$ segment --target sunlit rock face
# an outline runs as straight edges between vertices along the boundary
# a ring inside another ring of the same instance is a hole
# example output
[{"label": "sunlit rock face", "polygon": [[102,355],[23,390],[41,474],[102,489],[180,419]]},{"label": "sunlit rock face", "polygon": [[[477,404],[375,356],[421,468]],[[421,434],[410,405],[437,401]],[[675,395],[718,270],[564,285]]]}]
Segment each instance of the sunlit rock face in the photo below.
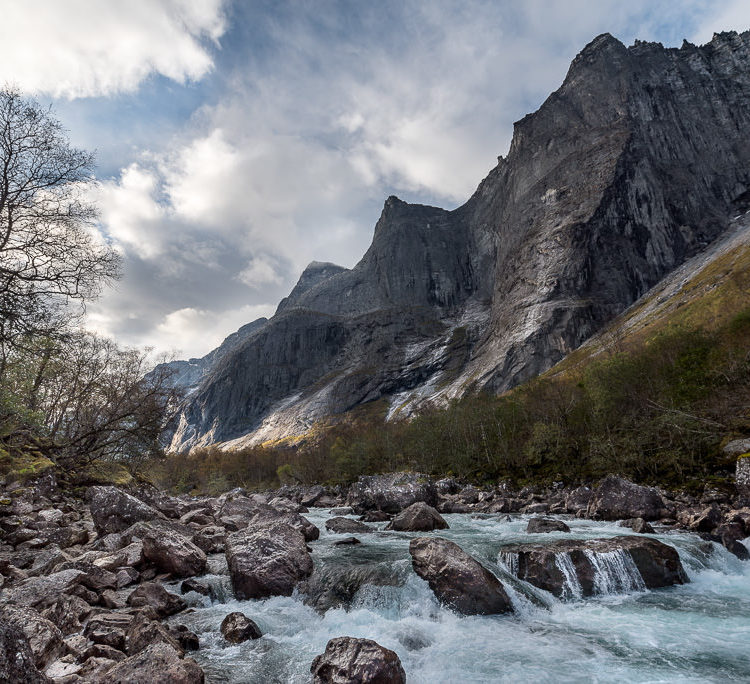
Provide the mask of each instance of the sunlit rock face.
[{"label": "sunlit rock face", "polygon": [[390,403],[389,418],[408,416],[427,402],[441,402],[478,388],[501,392],[551,367],[685,260],[702,250],[725,230],[730,220],[750,207],[750,32],[717,34],[708,45],[665,49],[660,44],[638,43],[628,48],[607,33],[595,39],[574,59],[563,85],[535,112],[516,123],[510,151],[487,176],[466,204],[453,211],[387,199],[369,250],[352,270],[313,261],[275,315],[213,360],[171,424],[172,449],[219,442],[235,446],[304,433],[317,420],[384,397]]}]

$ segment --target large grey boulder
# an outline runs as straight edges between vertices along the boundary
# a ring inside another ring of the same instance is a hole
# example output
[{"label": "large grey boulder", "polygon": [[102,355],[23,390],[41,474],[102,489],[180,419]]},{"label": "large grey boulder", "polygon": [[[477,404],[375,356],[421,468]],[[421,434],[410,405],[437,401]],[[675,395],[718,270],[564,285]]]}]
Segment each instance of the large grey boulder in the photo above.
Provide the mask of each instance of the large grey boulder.
[{"label": "large grey boulder", "polygon": [[193,542],[179,535],[167,536],[155,531],[142,537],[143,556],[150,561],[162,572],[169,573],[176,577],[188,577],[202,574],[205,570],[207,561],[206,554]]},{"label": "large grey boulder", "polygon": [[277,523],[242,530],[228,536],[226,542],[226,556],[235,595],[239,599],[264,598],[276,595],[290,596],[297,583],[310,575],[313,570],[313,563],[306,546],[306,540],[301,532],[284,523]]},{"label": "large grey boulder", "polygon": [[464,551],[456,544],[442,538],[419,537],[411,540],[409,547],[414,571],[422,578],[426,580],[437,597],[442,603],[463,614],[492,614],[512,612],[512,604],[500,580],[475,559]]},{"label": "large grey boulder", "polygon": [[641,518],[648,521],[660,518],[665,506],[661,496],[656,489],[635,484],[623,478],[611,475],[601,481],[594,493],[588,507],[588,516],[595,519],[610,520]]},{"label": "large grey boulder", "polygon": [[179,652],[173,647],[165,643],[157,643],[148,646],[135,655],[127,658],[100,675],[95,681],[104,684],[202,684],[205,680],[203,671],[192,658],[181,658]]},{"label": "large grey boulder", "polygon": [[15,625],[0,617],[0,681],[9,683],[28,684],[46,684],[52,681],[39,671],[35,663],[35,657],[22,630]]},{"label": "large grey boulder", "polygon": [[52,606],[62,595],[73,593],[82,584],[82,580],[86,577],[86,573],[77,569],[69,569],[41,577],[34,577],[23,580],[4,590],[3,595],[4,600],[24,606],[40,609]]},{"label": "large grey boulder", "polygon": [[270,506],[262,505],[250,520],[251,527],[256,528],[265,525],[275,525],[281,523],[286,524],[296,529],[302,533],[306,541],[314,541],[318,539],[320,534],[319,529],[306,518],[298,513],[289,511],[280,511]]},{"label": "large grey boulder", "polygon": [[164,617],[175,614],[185,609],[187,605],[185,601],[177,595],[167,591],[159,582],[147,582],[140,585],[127,597],[127,605],[134,607],[150,606],[156,611],[158,615]]},{"label": "large grey boulder", "polygon": [[391,513],[397,513],[420,501],[435,507],[437,500],[437,493],[434,485],[427,476],[417,473],[398,472],[383,475],[365,476],[360,476],[357,482],[350,486],[347,502],[355,511],[360,513],[369,510],[376,509]]},{"label": "large grey boulder", "polygon": [[10,623],[22,631],[26,638],[33,654],[36,667],[43,671],[46,667],[65,652],[65,648],[63,640],[63,634],[57,626],[33,609],[19,606],[5,605],[0,610],[0,620]]},{"label": "large grey boulder", "polygon": [[374,532],[376,529],[362,522],[341,516],[337,516],[326,521],[325,526],[327,530],[334,533],[349,534]]},{"label": "large grey boulder", "polygon": [[421,501],[413,504],[394,517],[386,527],[387,530],[402,531],[431,531],[437,529],[448,529],[449,525],[436,509]]},{"label": "large grey boulder", "polygon": [[89,488],[87,495],[94,524],[99,535],[124,531],[133,524],[140,521],[146,521],[166,518],[163,514],[137,498],[115,487],[102,487],[98,486]]},{"label": "large grey boulder", "polygon": [[396,653],[379,645],[375,641],[350,637],[339,637],[328,641],[325,652],[315,658],[310,668],[314,684],[349,684],[353,683],[364,684],[406,684],[406,674]]},{"label": "large grey boulder", "polygon": [[559,540],[542,545],[538,544],[509,545],[502,548],[499,554],[509,571],[519,578],[560,597],[578,598],[600,593],[615,593],[632,590],[660,588],[689,582],[676,549],[655,539],[645,537],[623,536],[606,539],[582,540]]}]

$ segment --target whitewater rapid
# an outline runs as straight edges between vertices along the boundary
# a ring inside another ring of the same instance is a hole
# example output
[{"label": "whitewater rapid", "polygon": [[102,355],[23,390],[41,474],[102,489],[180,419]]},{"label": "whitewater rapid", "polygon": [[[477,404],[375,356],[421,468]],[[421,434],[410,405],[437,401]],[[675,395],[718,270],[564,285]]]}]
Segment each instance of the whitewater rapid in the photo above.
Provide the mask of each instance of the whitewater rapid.
[{"label": "whitewater rapid", "polygon": [[[201,649],[191,654],[204,669],[209,683],[310,683],[310,664],[331,638],[340,636],[367,637],[398,653],[410,683],[505,682],[705,682],[750,681],[750,562],[741,562],[722,547],[687,533],[649,535],[677,548],[691,583],[653,591],[645,590],[636,570],[617,554],[598,559],[597,596],[583,599],[564,557],[555,560],[569,578],[563,601],[510,575],[501,550],[504,545],[527,542],[543,543],[559,539],[591,539],[631,533],[615,524],[566,518],[572,533],[525,534],[529,516],[479,515],[445,515],[451,529],[433,533],[456,542],[500,577],[514,602],[515,615],[462,617],[440,606],[426,583],[413,573],[408,550],[409,539],[424,534],[384,532],[357,535],[362,545],[335,547],[333,542],[347,535],[327,533],[324,523],[333,514],[315,509],[304,515],[321,529],[320,539],[310,544],[321,586],[346,573],[364,575],[379,584],[363,584],[348,605],[321,612],[305,604],[301,595],[239,602],[233,598],[223,555],[210,558],[211,574],[202,579],[213,587],[218,597],[214,601],[193,592],[185,595],[193,610],[172,618],[199,634]],[[258,624],[265,636],[258,640],[230,646],[221,636],[219,626],[226,613],[241,611]]]}]

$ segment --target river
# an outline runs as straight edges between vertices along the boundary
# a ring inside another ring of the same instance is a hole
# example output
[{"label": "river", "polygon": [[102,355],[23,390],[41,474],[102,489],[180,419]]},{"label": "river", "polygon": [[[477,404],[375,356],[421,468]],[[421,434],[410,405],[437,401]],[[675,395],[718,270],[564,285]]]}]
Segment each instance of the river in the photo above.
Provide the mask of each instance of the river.
[{"label": "river", "polygon": [[[330,513],[314,508],[306,516],[321,529],[320,540],[310,543],[316,568],[313,583],[318,610],[304,602],[301,595],[256,601],[234,600],[223,556],[210,557],[210,574],[203,579],[216,590],[216,601],[192,592],[185,596],[194,610],[172,618],[198,634],[202,648],[193,654],[211,683],[308,683],[311,660],[324,651],[328,639],[339,636],[367,637],[398,653],[410,683],[519,682],[750,682],[750,562],[741,562],[722,547],[687,533],[649,535],[677,548],[691,583],[647,592],[629,568],[618,562],[602,562],[597,584],[600,593],[593,598],[577,599],[574,579],[567,588],[565,601],[510,576],[500,549],[510,543],[610,537],[630,532],[614,524],[565,518],[572,533],[525,534],[528,516],[446,514],[450,529],[434,533],[457,543],[502,579],[514,603],[514,615],[464,617],[440,606],[425,581],[413,574],[408,548],[409,539],[420,534],[382,531],[384,522],[375,533],[357,535],[362,545],[334,547],[333,542],[349,535],[327,533],[324,524]],[[265,636],[258,640],[230,646],[222,637],[218,628],[225,614],[241,610],[258,624]],[[325,606],[343,599],[343,605],[322,610]]]}]

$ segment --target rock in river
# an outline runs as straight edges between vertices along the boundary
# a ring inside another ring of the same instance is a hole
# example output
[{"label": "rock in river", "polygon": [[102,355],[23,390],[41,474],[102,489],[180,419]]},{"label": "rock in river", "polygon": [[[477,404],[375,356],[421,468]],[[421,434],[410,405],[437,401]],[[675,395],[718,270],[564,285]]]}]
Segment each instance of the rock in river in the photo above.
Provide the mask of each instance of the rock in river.
[{"label": "rock in river", "polygon": [[260,638],[263,634],[255,622],[240,612],[232,612],[225,617],[221,623],[220,630],[225,639],[232,643],[241,643],[248,640]]},{"label": "rock in river", "polygon": [[313,569],[313,563],[306,546],[305,538],[301,532],[284,523],[263,525],[257,529],[250,527],[228,536],[226,543],[226,556],[235,594],[238,599],[264,598],[276,595],[290,596],[297,583],[311,574]]},{"label": "rock in river", "polygon": [[381,646],[372,640],[347,637],[340,637],[329,640],[324,653],[315,658],[310,668],[314,684],[405,684],[406,676],[398,656],[395,652]]},{"label": "rock in river", "polygon": [[436,509],[423,502],[416,502],[394,517],[392,521],[386,526],[386,530],[403,531],[431,531],[437,529],[448,529],[448,524]]},{"label": "rock in river", "polygon": [[500,552],[500,558],[512,574],[559,597],[570,598],[634,590],[650,589],[686,583],[688,579],[675,549],[657,540],[646,537],[624,536],[605,539],[583,540],[560,540],[545,544],[522,544],[503,547]]},{"label": "rock in river", "polygon": [[415,572],[429,583],[430,587],[440,601],[460,613],[467,614],[493,614],[511,612],[513,608],[509,598],[501,582],[488,570],[456,544],[442,538],[419,537],[411,540],[409,548]]},{"label": "rock in river", "polygon": [[557,531],[562,532],[570,532],[570,527],[562,521],[551,518],[536,517],[529,520],[527,527],[526,532],[530,534],[535,533],[548,533]]}]

